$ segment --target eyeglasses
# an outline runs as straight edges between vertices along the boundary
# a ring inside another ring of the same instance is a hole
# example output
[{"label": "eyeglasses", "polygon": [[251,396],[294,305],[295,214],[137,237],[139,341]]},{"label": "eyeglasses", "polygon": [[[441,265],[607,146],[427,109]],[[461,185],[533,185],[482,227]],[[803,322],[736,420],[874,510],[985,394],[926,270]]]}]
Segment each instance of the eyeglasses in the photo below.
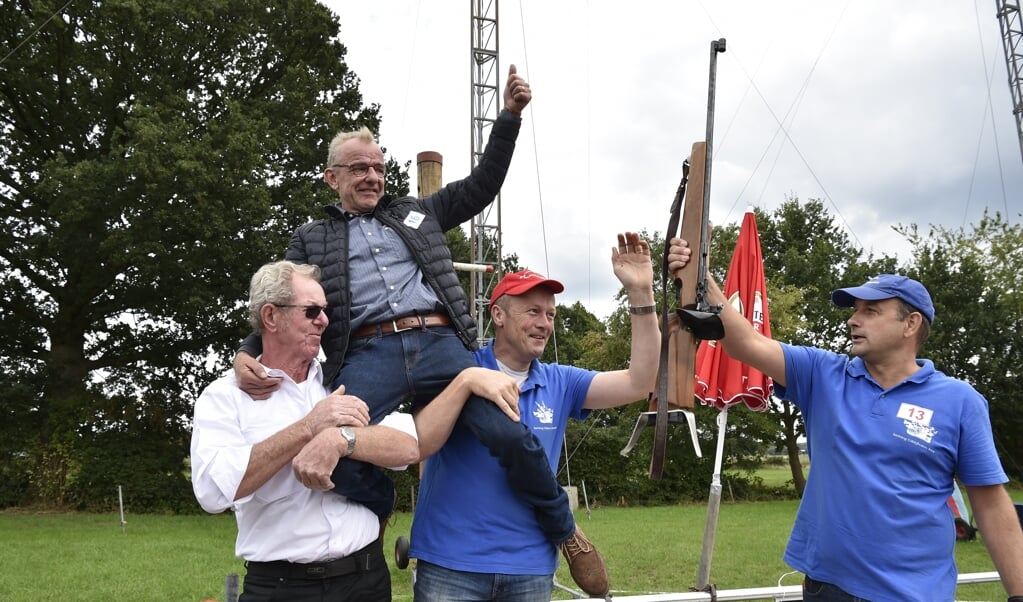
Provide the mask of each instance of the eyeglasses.
[{"label": "eyeglasses", "polygon": [[304,310],[304,314],[307,319],[313,320],[319,317],[320,313],[326,311],[327,306],[311,305],[278,304],[272,304],[276,307],[283,308],[301,308]]},{"label": "eyeglasses", "polygon": [[362,177],[366,176],[371,168],[375,171],[378,176],[383,177],[385,176],[385,165],[381,164],[375,164],[356,163],[352,164],[335,164],[330,167],[335,168],[346,168],[354,177]]}]

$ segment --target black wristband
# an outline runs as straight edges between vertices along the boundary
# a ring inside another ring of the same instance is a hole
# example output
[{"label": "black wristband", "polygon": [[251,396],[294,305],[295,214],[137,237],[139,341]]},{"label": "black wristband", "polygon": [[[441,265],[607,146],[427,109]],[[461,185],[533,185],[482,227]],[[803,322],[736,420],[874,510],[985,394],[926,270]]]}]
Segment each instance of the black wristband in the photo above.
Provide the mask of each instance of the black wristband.
[{"label": "black wristband", "polygon": [[1023,595],[1015,595],[1007,597],[1007,602],[1023,602]]}]

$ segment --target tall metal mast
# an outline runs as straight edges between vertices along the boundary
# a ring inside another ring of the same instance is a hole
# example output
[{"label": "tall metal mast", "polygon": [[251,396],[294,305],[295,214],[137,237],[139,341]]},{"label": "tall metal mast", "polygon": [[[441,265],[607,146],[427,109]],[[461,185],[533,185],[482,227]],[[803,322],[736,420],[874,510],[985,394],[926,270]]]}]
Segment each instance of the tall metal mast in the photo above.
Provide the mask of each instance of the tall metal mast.
[{"label": "tall metal mast", "polygon": [[[501,108],[498,30],[498,0],[470,0],[472,6],[471,13],[471,138],[472,168],[479,163],[492,127],[498,116]],[[479,271],[470,272],[472,305],[472,316],[479,327],[479,339],[484,340],[490,338],[491,329],[487,307],[489,295],[496,278],[500,278],[501,244],[501,197],[499,192],[494,202],[472,219],[470,237],[473,264],[493,267],[490,273]]]},{"label": "tall metal mast", "polygon": [[1013,112],[1016,122],[1021,154],[1023,160],[1023,53],[1023,45],[1023,24],[1021,20],[1019,0],[996,0],[997,11],[1003,43],[1008,74],[1008,79],[1012,100]]}]

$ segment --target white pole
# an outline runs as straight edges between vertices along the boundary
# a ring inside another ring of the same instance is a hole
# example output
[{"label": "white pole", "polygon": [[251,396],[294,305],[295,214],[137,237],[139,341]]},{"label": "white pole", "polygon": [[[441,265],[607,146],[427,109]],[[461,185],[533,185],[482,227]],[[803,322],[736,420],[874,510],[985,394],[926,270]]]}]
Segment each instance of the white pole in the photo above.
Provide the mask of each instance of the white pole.
[{"label": "white pole", "polygon": [[124,516],[123,498],[122,491],[122,487],[118,484],[118,494],[120,514],[120,527],[123,533],[125,532],[126,522]]},{"label": "white pole", "polygon": [[591,510],[588,502],[588,498],[586,490],[585,480],[583,479],[581,482],[582,484],[584,499],[585,506],[588,519],[592,519]]},{"label": "white pole", "polygon": [[721,470],[728,409],[726,407],[720,411],[717,420],[719,430],[718,435],[714,469],[708,504],[707,517],[701,554],[698,570],[696,590],[700,590],[708,585],[712,557],[722,490],[721,481]]},{"label": "white pole", "polygon": [[452,262],[456,271],[480,272],[489,273],[494,273],[494,266],[491,265],[475,264],[459,262]]}]

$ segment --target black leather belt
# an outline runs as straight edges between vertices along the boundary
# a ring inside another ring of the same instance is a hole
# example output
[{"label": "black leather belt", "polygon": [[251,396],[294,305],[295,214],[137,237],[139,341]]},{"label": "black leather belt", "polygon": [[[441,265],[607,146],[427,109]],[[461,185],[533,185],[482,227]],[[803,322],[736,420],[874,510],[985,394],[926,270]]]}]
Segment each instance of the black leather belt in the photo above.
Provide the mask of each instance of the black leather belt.
[{"label": "black leather belt", "polygon": [[400,318],[386,322],[370,325],[365,325],[356,330],[352,335],[354,337],[363,337],[381,334],[387,334],[409,330],[416,328],[424,328],[450,325],[451,322],[448,316],[441,314],[429,314],[421,316],[417,315]]},{"label": "black leather belt", "polygon": [[248,574],[266,577],[293,580],[318,580],[347,575],[359,572],[366,572],[385,565],[385,561],[382,550],[382,544],[378,540],[368,546],[350,555],[327,562],[307,563],[292,563],[285,561],[271,561],[267,562],[249,561],[245,563]]}]

